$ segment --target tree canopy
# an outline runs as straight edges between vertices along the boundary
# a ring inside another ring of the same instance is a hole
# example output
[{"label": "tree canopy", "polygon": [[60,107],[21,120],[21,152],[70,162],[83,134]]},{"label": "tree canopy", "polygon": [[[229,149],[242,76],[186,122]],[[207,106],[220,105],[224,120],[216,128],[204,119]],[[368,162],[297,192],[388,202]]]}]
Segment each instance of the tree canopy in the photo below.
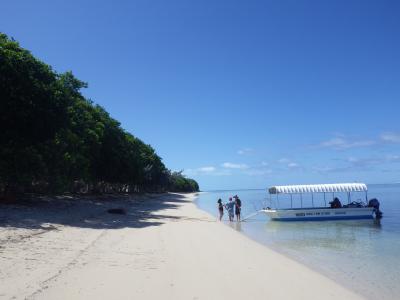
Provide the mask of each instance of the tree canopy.
[{"label": "tree canopy", "polygon": [[79,92],[88,85],[79,80],[70,72],[59,74],[48,65],[35,58],[30,52],[24,49],[15,41],[0,33],[0,127],[2,131],[0,137],[0,189],[3,193],[32,191],[37,192],[106,192],[179,191],[190,192],[199,190],[197,182],[182,175],[182,172],[172,172],[168,170],[153,148],[122,128],[119,122],[111,117],[105,109],[86,98]]}]

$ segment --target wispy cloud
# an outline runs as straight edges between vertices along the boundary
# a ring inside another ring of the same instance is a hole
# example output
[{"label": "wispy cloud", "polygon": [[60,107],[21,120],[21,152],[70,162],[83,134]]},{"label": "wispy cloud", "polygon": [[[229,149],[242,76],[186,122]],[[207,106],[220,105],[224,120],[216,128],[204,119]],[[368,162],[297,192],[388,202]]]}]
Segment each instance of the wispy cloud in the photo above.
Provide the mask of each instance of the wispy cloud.
[{"label": "wispy cloud", "polygon": [[389,143],[400,143],[400,133],[392,132],[386,132],[381,134],[377,137],[364,139],[348,137],[342,134],[337,134],[332,138],[310,147],[315,148],[325,148],[337,150],[345,150],[353,148],[357,148],[368,147],[376,145],[383,145]]},{"label": "wispy cloud", "polygon": [[298,164],[294,162],[289,162],[291,163],[288,163],[287,167],[291,169],[299,168],[300,167],[299,164]]},{"label": "wispy cloud", "polygon": [[226,162],[221,165],[223,168],[232,169],[248,169],[249,167],[248,165],[244,164],[239,164],[228,162]]},{"label": "wispy cloud", "polygon": [[215,167],[211,166],[204,166],[206,167],[194,168],[196,169],[190,168],[186,169],[182,172],[186,175],[189,176],[194,176],[204,174],[211,173],[215,171]]},{"label": "wispy cloud", "polygon": [[313,168],[312,166],[312,170],[315,172],[320,173],[328,173],[335,172],[335,168],[336,170],[337,168],[325,166],[314,166]]},{"label": "wispy cloud", "polygon": [[320,143],[317,147],[322,148],[330,148],[338,150],[343,150],[352,148],[363,147],[367,147],[376,144],[376,141],[372,140],[350,140],[343,137],[335,137],[333,138],[328,140]]},{"label": "wispy cloud", "polygon": [[267,175],[272,173],[272,169],[265,167],[269,164],[265,163],[265,162],[259,165],[255,166],[250,166],[243,163],[239,163],[225,162],[220,165],[220,167],[208,166],[201,167],[197,168],[187,169],[184,172],[185,175],[190,176],[230,176],[234,174],[239,174],[253,176],[260,176]]},{"label": "wispy cloud", "polygon": [[400,162],[400,155],[387,155],[385,158],[387,162],[395,163]]},{"label": "wispy cloud", "polygon": [[290,170],[301,169],[301,165],[287,158],[282,158],[278,160],[278,163],[285,166],[283,167]]},{"label": "wispy cloud", "polygon": [[349,167],[353,168],[364,169],[373,165],[379,164],[384,162],[386,160],[382,158],[371,158],[373,157],[367,158],[360,158],[350,157],[344,160],[348,163],[349,163]]},{"label": "wispy cloud", "polygon": [[274,172],[270,169],[250,169],[243,172],[247,175],[252,176],[260,176],[272,174]]},{"label": "wispy cloud", "polygon": [[213,166],[207,166],[205,167],[198,168],[198,171],[206,173],[213,172],[217,169]]},{"label": "wispy cloud", "polygon": [[204,166],[206,167],[202,167],[193,169],[188,169],[184,170],[184,174],[188,176],[229,176],[233,174],[228,170],[223,169],[223,170],[218,169],[213,166]]},{"label": "wispy cloud", "polygon": [[210,175],[217,176],[230,176],[233,174],[229,171],[231,170],[218,170],[215,172],[210,174]]},{"label": "wispy cloud", "polygon": [[388,133],[382,133],[380,137],[382,141],[392,143],[400,143],[400,133],[386,132]]},{"label": "wispy cloud", "polygon": [[286,158],[282,158],[278,160],[278,162],[283,164],[291,162],[290,161],[290,160]]},{"label": "wispy cloud", "polygon": [[396,163],[400,163],[400,155],[385,155],[387,156],[371,157],[358,158],[356,157],[350,157],[343,159],[336,159],[336,161],[340,163],[334,166],[322,166],[314,167],[313,170],[320,173],[336,173],[340,172],[363,171],[375,171],[378,167],[390,164],[392,165]]},{"label": "wispy cloud", "polygon": [[228,176],[232,174],[229,171],[225,170],[218,170],[216,167],[212,166],[203,166],[205,167],[201,167],[193,169],[188,169],[184,170],[184,174],[188,176],[208,175],[209,176]]},{"label": "wispy cloud", "polygon": [[242,155],[247,155],[252,154],[254,150],[251,148],[243,148],[239,150],[238,149],[237,154]]}]

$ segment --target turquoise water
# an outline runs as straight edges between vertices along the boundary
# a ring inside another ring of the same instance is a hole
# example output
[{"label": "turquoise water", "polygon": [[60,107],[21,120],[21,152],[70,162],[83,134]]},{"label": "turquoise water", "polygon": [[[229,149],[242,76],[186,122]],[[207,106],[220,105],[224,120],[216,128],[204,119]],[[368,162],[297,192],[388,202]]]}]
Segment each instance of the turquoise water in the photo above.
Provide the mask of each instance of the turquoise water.
[{"label": "turquoise water", "polygon": [[[241,223],[230,223],[224,218],[227,225],[251,238],[301,262],[370,299],[400,299],[400,185],[369,185],[368,199],[375,197],[381,202],[381,209],[384,214],[382,220],[333,221],[315,222],[284,222],[270,221],[267,216],[260,214]],[[243,203],[242,216],[247,216],[266,205],[271,206],[265,190],[239,190],[235,191],[217,191],[201,193],[197,200],[197,205],[202,209],[217,216],[216,202],[219,197],[226,203],[230,196],[238,194]],[[323,195],[318,195],[313,199],[303,196],[303,206],[310,205],[314,201],[315,207],[324,203]],[[280,197],[279,202],[279,207],[290,207],[290,198]],[[350,201],[365,199],[365,195],[354,193]],[[336,193],[345,205],[348,200],[346,194]],[[293,205],[300,205],[300,199],[292,197]],[[326,202],[330,201],[333,195],[326,195]],[[278,201],[274,198],[272,205],[276,205]]]}]

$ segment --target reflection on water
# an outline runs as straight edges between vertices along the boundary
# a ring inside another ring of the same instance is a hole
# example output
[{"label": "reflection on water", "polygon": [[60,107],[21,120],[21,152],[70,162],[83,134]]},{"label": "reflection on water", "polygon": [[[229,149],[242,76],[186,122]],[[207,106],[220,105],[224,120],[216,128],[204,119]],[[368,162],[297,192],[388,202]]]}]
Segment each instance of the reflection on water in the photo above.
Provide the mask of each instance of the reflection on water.
[{"label": "reflection on water", "polygon": [[241,231],[241,222],[236,222],[235,227],[235,228],[237,231]]},{"label": "reflection on water", "polygon": [[297,250],[315,248],[322,248],[339,250],[341,249],[345,250],[357,243],[361,236],[366,235],[376,235],[380,234],[380,222],[375,220],[361,220],[357,221],[342,221],[310,222],[266,222],[264,226],[265,233],[269,236],[274,238],[277,244]]},{"label": "reflection on water", "polygon": [[234,221],[236,222],[226,222],[227,225],[233,229],[240,232],[242,231],[242,222],[238,222]]},{"label": "reflection on water", "polygon": [[[384,216],[382,220],[371,220],[308,222],[288,222],[270,221],[264,214],[260,214],[244,222],[225,222],[231,228],[244,234],[251,238],[299,261],[323,273],[339,282],[371,299],[397,299],[400,294],[400,261],[398,257],[400,250],[400,200],[400,185],[394,186],[370,186],[369,196],[380,199]],[[257,202],[265,200],[266,192],[262,190],[258,191],[231,191],[201,194],[197,202],[199,207],[211,213],[216,215],[215,204],[217,197],[225,199],[232,195],[238,194],[242,200],[242,217],[252,214],[256,210]]]}]

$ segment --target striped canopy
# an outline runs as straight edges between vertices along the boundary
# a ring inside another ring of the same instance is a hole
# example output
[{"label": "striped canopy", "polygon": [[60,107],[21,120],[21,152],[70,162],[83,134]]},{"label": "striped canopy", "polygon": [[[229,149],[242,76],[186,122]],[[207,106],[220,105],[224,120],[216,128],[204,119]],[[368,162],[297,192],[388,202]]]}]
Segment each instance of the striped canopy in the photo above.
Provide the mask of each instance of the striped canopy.
[{"label": "striped canopy", "polygon": [[269,188],[268,190],[270,194],[284,194],[307,193],[322,193],[345,192],[354,192],[367,191],[367,186],[363,183],[340,183],[338,184],[325,184],[303,185],[298,185],[278,186],[274,186]]}]

